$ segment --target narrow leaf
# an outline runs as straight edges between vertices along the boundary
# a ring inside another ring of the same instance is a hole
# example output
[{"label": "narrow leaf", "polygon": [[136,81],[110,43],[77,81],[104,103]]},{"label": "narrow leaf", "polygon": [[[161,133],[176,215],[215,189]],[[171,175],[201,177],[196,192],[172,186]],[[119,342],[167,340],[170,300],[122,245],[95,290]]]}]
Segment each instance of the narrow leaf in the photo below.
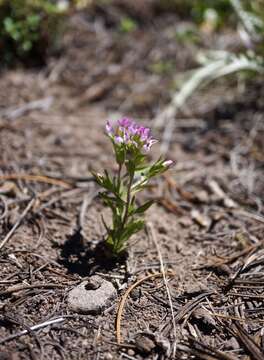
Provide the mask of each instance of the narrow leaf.
[{"label": "narrow leaf", "polygon": [[147,202],[141,206],[134,210],[133,214],[141,214],[145,212],[154,202],[154,200],[151,200]]}]

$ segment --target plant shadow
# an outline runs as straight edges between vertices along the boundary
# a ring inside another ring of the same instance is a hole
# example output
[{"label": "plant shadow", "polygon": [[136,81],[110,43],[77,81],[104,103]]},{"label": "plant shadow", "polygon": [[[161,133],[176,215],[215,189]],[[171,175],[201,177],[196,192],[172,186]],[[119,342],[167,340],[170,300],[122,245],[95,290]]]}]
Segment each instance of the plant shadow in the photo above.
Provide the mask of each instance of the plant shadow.
[{"label": "plant shadow", "polygon": [[86,243],[80,230],[78,228],[73,234],[68,236],[65,242],[61,247],[61,252],[59,257],[58,262],[66,268],[70,274],[77,274],[83,277],[90,275],[97,271],[109,271],[126,263],[127,253],[123,254],[120,258],[117,259],[112,257],[106,256],[106,252],[104,240],[101,241],[95,244],[93,243]]}]

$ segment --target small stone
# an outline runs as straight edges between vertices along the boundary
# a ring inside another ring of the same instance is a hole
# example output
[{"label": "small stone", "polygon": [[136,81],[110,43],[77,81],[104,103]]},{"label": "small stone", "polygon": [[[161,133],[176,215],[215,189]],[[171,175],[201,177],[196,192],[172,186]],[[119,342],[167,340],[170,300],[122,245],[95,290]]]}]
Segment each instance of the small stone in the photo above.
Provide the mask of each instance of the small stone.
[{"label": "small stone", "polygon": [[88,339],[84,339],[82,342],[82,346],[85,347],[86,347],[90,344],[89,343]]},{"label": "small stone", "polygon": [[117,292],[112,283],[104,279],[97,275],[93,275],[90,279],[83,282],[70,291],[68,297],[68,304],[70,309],[78,313],[85,314],[98,314],[102,312],[111,302],[117,296]]},{"label": "small stone", "polygon": [[225,207],[233,209],[231,208],[237,208],[238,206],[231,198],[225,197],[223,201]]},{"label": "small stone", "polygon": [[149,354],[156,346],[152,335],[151,334],[141,333],[139,334],[137,334],[135,340],[135,344],[137,348],[141,353],[145,354]]},{"label": "small stone", "polygon": [[191,212],[191,216],[194,221],[200,226],[205,228],[209,228],[209,227],[211,223],[211,219],[210,219],[199,211],[195,209],[194,208]]},{"label": "small stone", "polygon": [[167,229],[164,225],[160,225],[158,228],[159,233],[162,234],[167,234],[168,233]]},{"label": "small stone", "polygon": [[106,353],[104,354],[104,358],[102,359],[107,360],[112,360],[113,359],[113,355],[112,357],[111,353],[107,352],[109,353]]},{"label": "small stone", "polygon": [[170,353],[171,347],[171,345],[169,340],[162,335],[160,334],[159,334],[155,336],[155,340],[157,345],[168,358]]},{"label": "small stone", "polygon": [[128,349],[127,354],[130,356],[134,356],[135,355],[135,351],[132,349]]},{"label": "small stone", "polygon": [[136,288],[132,290],[130,294],[131,297],[134,301],[139,299],[141,295],[141,290],[138,288]]},{"label": "small stone", "polygon": [[187,217],[182,217],[179,221],[180,225],[182,225],[182,226],[187,228],[191,226],[192,225],[192,221],[191,218],[186,216]]},{"label": "small stone", "polygon": [[204,190],[200,190],[202,191],[198,191],[195,195],[196,199],[201,203],[207,203],[209,202],[209,198],[208,193]]},{"label": "small stone", "polygon": [[208,333],[209,333],[215,328],[216,324],[215,320],[210,314],[208,311],[202,308],[199,308],[195,310],[194,311],[192,314],[192,318],[202,324],[203,324],[205,332]]},{"label": "small stone", "polygon": [[94,276],[87,280],[87,282],[85,286],[86,290],[96,290],[100,288],[102,284],[103,280],[103,279],[97,276],[96,277]]},{"label": "small stone", "polygon": [[197,284],[189,285],[187,290],[186,288],[185,294],[192,296],[200,294],[200,293],[209,291],[209,290],[204,284],[200,283],[201,284]]},{"label": "small stone", "polygon": [[230,339],[225,342],[225,349],[230,350],[237,350],[241,347],[240,346],[238,342],[235,337],[231,337]]},{"label": "small stone", "polygon": [[216,263],[216,266],[212,266],[218,275],[227,275],[231,276],[232,275],[232,271],[230,267],[226,264],[221,264],[217,265]]},{"label": "small stone", "polygon": [[7,195],[16,195],[16,192],[18,192],[18,189],[14,183],[10,181],[6,181],[1,187],[0,185],[0,194]]}]

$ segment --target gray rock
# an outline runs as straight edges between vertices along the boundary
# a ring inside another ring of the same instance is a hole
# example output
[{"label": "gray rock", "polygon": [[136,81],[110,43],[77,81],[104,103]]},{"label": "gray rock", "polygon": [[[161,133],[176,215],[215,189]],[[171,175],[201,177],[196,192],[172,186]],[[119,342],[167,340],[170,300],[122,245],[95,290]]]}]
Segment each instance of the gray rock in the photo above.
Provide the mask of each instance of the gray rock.
[{"label": "gray rock", "polygon": [[70,291],[68,297],[68,304],[70,309],[78,313],[85,314],[98,314],[102,312],[111,302],[117,295],[117,292],[112,283],[108,281],[103,279],[97,275],[93,275],[90,279],[83,282]]}]

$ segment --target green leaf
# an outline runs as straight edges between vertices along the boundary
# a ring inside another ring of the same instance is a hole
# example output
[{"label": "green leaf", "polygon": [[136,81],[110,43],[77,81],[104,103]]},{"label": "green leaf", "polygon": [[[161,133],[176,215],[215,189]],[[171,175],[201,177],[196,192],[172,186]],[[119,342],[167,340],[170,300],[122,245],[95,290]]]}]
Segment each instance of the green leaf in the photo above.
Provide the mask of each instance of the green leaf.
[{"label": "green leaf", "polygon": [[26,19],[27,24],[32,28],[30,29],[32,29],[36,30],[39,25],[39,24],[41,20],[41,19],[40,15],[35,14],[33,15],[29,15]]},{"label": "green leaf", "polygon": [[114,243],[112,235],[108,235],[107,240],[106,238],[106,242],[110,247],[112,250],[113,248]]},{"label": "green leaf", "polygon": [[13,19],[9,17],[6,17],[3,22],[5,30],[7,33],[12,34],[13,30],[14,32],[15,26]]},{"label": "green leaf", "polygon": [[141,214],[145,212],[154,202],[154,200],[151,200],[147,202],[141,206],[134,210],[133,214]]},{"label": "green leaf", "polygon": [[135,166],[135,170],[137,171],[141,169],[146,167],[148,165],[144,164],[144,163],[146,159],[146,155],[139,152],[138,155],[137,153],[134,159]]},{"label": "green leaf", "polygon": [[153,165],[148,168],[145,174],[146,178],[150,179],[151,178],[160,174],[161,174],[167,170],[167,167],[163,165],[164,161],[162,158],[159,158]]},{"label": "green leaf", "polygon": [[120,22],[120,26],[119,24],[120,30],[121,32],[128,33],[133,31],[137,28],[137,24],[132,18],[128,17],[123,17]]},{"label": "green leaf", "polygon": [[120,198],[116,196],[111,196],[106,192],[102,192],[98,194],[103,200],[106,204],[108,206],[111,208],[115,208],[115,210],[117,206],[120,210],[122,212],[124,205],[125,207],[125,202]]},{"label": "green leaf", "polygon": [[125,164],[128,172],[131,178],[132,177],[134,176],[135,168],[135,164],[133,160],[128,160]]},{"label": "green leaf", "polygon": [[144,224],[145,224],[144,220],[132,220],[131,222],[126,225],[121,238],[122,240],[122,242],[126,242],[132,235],[138,232],[142,229],[144,228]]},{"label": "green leaf", "polygon": [[122,145],[117,145],[113,142],[115,153],[117,163],[122,165],[123,163],[124,165],[126,153],[125,147],[121,144]]},{"label": "green leaf", "polygon": [[112,231],[111,230],[107,225],[105,221],[103,216],[101,214],[101,219],[104,226],[108,234]]},{"label": "green leaf", "polygon": [[111,178],[106,170],[104,171],[104,175],[100,174],[97,174],[93,172],[92,173],[93,176],[98,185],[99,185],[108,191],[112,193],[120,200],[121,200],[121,197],[119,193],[120,187],[120,185],[119,185],[116,177]]},{"label": "green leaf", "polygon": [[28,51],[32,48],[32,42],[28,40],[25,40],[22,45],[22,47],[23,51],[27,52]]}]

